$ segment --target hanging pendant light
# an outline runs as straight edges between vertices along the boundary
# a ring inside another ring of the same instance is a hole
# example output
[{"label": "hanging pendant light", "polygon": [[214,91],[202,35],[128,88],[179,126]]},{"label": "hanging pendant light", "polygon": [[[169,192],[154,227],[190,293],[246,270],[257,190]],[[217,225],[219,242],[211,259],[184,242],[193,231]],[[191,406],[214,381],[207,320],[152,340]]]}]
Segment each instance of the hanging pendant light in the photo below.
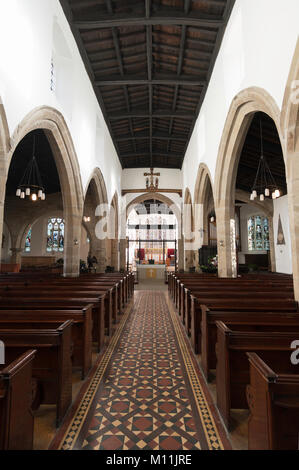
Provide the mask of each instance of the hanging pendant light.
[{"label": "hanging pendant light", "polygon": [[260,117],[260,131],[261,149],[261,153],[259,163],[250,198],[251,201],[253,201],[259,196],[261,202],[265,201],[265,197],[267,198],[272,197],[273,201],[281,196],[281,191],[279,190],[271,171],[264,154],[263,137],[262,120]]},{"label": "hanging pendant light", "polygon": [[34,202],[38,200],[38,198],[41,200],[45,200],[45,189],[42,182],[36,159],[35,154],[36,141],[36,137],[34,134],[33,139],[33,144],[32,157],[26,168],[25,172],[17,188],[16,192],[16,196],[23,200],[28,196]]}]

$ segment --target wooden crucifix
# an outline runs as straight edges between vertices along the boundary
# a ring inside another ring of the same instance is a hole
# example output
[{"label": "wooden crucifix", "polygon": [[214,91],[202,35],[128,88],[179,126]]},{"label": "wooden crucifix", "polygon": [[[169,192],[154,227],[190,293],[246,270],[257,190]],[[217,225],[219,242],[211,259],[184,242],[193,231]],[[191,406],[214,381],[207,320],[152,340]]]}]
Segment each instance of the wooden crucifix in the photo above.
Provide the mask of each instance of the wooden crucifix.
[{"label": "wooden crucifix", "polygon": [[[144,176],[147,177],[146,182],[146,187],[147,189],[152,191],[157,189],[158,187],[158,178],[156,178],[155,184],[154,181],[154,177],[156,177],[160,176],[160,173],[154,173],[153,168],[150,168],[150,173],[144,173]],[[148,178],[149,176],[149,180]]]}]

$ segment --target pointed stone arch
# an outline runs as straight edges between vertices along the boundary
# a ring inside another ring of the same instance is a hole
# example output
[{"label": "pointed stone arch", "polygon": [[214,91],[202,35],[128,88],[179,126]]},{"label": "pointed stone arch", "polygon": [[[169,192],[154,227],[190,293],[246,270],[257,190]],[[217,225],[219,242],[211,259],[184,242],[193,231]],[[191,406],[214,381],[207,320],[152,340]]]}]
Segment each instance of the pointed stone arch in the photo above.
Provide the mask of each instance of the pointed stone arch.
[{"label": "pointed stone arch", "polygon": [[177,220],[178,226],[178,243],[177,247],[178,259],[178,270],[184,270],[184,238],[182,232],[182,212],[180,207],[171,199],[167,196],[163,194],[154,192],[150,192],[139,195],[126,205],[125,216],[122,220],[126,222],[130,212],[133,207],[147,200],[152,199],[156,200],[170,207],[172,211],[175,215]]},{"label": "pointed stone arch", "polygon": [[[93,257],[94,255],[98,261],[97,268],[97,272],[104,272],[107,264],[107,245],[106,240],[102,238],[98,238],[96,228],[97,224],[101,217],[97,215],[99,206],[103,206],[103,213],[105,214],[108,209],[108,201],[107,190],[104,178],[100,168],[96,167],[90,177],[86,186],[84,201],[84,214],[90,217],[90,222],[83,224],[89,235],[90,241],[90,251]],[[101,215],[102,211],[100,211]]]},{"label": "pointed stone arch", "polygon": [[284,133],[286,153],[286,174],[288,186],[288,200],[289,210],[290,230],[292,249],[292,261],[294,281],[295,295],[296,300],[299,300],[299,39],[298,39],[289,75],[285,92],[281,117],[281,125]]},{"label": "pointed stone arch", "polygon": [[45,106],[41,106],[31,111],[22,121],[15,130],[11,140],[11,147],[7,157],[7,169],[8,169],[14,152],[17,146],[24,137],[33,130],[42,129],[47,137],[53,153],[59,176],[63,202],[64,217],[66,224],[64,259],[64,276],[74,277],[79,275],[79,263],[82,213],[83,209],[83,192],[79,164],[71,135],[63,116],[60,112],[53,108]]},{"label": "pointed stone arch", "polygon": [[194,195],[194,203],[195,233],[198,237],[198,249],[203,245],[208,245],[209,240],[209,236],[208,217],[209,213],[215,210],[214,194],[211,176],[208,166],[204,163],[201,163],[198,170],[197,178],[195,186]]},{"label": "pointed stone arch", "polygon": [[285,142],[280,122],[280,111],[278,106],[274,99],[266,90],[257,87],[253,87],[242,91],[235,97],[231,105],[225,124],[219,149],[216,165],[214,193],[215,195],[215,205],[217,221],[217,235],[218,257],[219,261],[218,272],[220,277],[237,277],[237,259],[235,233],[235,216],[234,212],[235,192],[235,186],[238,166],[241,153],[249,127],[256,112],[262,112],[268,115],[274,121],[280,140],[284,155],[284,161],[286,161],[284,152]]}]

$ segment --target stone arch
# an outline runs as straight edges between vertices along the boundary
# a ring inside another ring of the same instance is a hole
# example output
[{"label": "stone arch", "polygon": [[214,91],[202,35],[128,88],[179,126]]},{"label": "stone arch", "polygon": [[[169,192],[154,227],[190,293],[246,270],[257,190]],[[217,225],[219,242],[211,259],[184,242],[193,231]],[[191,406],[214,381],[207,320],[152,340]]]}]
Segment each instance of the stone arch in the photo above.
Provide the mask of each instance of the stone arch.
[{"label": "stone arch", "polygon": [[7,168],[9,168],[10,161],[17,146],[22,139],[30,132],[37,129],[41,129],[45,132],[50,144],[59,175],[63,202],[64,218],[66,222],[65,247],[64,254],[64,276],[78,276],[79,272],[79,262],[82,214],[83,206],[83,192],[79,165],[76,153],[70,132],[64,119],[61,113],[53,108],[45,106],[41,106],[31,111],[22,121],[18,126],[13,135],[11,142],[11,147],[7,159]]},{"label": "stone arch", "polygon": [[220,144],[216,165],[214,195],[215,193],[215,205],[217,221],[217,239],[219,263],[218,271],[220,277],[237,277],[237,259],[235,235],[235,217],[234,212],[235,190],[235,185],[238,166],[241,153],[246,136],[254,115],[257,112],[263,112],[269,116],[274,121],[280,140],[283,151],[285,147],[283,134],[280,123],[280,111],[278,106],[273,98],[266,90],[256,87],[252,87],[242,91],[235,97],[231,105],[225,124]]},{"label": "stone arch", "polygon": [[198,170],[197,178],[195,186],[194,195],[195,233],[198,238],[198,249],[203,245],[208,245],[209,237],[208,216],[211,211],[215,210],[214,197],[213,187],[212,182],[211,175],[207,164],[201,163]]},{"label": "stone arch", "polygon": [[298,39],[289,75],[285,92],[281,117],[281,124],[285,137],[286,159],[286,172],[288,188],[288,200],[289,210],[290,230],[292,249],[292,261],[294,281],[295,297],[299,301],[299,39]]},{"label": "stone arch", "polygon": [[97,167],[95,168],[88,181],[86,187],[84,201],[84,215],[89,215],[92,221],[83,224],[89,235],[90,241],[90,251],[92,255],[96,257],[98,262],[97,267],[97,272],[104,272],[107,264],[107,245],[105,240],[96,236],[96,227],[99,217],[96,213],[97,208],[102,205],[106,206],[108,211],[108,200],[106,184],[101,170]]},{"label": "stone arch", "polygon": [[182,216],[180,207],[172,200],[167,196],[163,194],[154,192],[149,192],[140,195],[135,198],[127,204],[125,212],[125,221],[127,221],[128,216],[131,210],[134,206],[143,202],[149,199],[154,199],[159,201],[169,206],[175,215],[177,220],[178,226],[178,247],[177,251],[178,255],[178,266],[179,270],[184,270],[184,240],[181,229],[182,223]]},{"label": "stone arch", "polygon": [[[7,119],[5,109],[2,101],[0,96],[0,240],[2,240],[3,227],[4,207],[6,184],[8,166],[7,163],[7,156],[9,152],[10,148],[10,137]],[[1,243],[0,245],[0,260],[1,258]]]}]

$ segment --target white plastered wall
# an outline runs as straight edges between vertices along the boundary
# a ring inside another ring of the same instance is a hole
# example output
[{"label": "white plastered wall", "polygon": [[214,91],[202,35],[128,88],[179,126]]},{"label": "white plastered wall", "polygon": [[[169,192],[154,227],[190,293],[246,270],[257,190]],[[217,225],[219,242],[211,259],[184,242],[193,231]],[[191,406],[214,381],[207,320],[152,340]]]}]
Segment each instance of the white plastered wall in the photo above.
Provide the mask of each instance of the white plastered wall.
[{"label": "white plastered wall", "polygon": [[[41,106],[50,106],[61,112],[71,133],[79,163],[83,189],[84,190],[95,167],[100,167],[107,186],[108,200],[111,200],[116,191],[120,195],[121,177],[121,167],[109,133],[73,36],[58,0],[10,0],[0,4],[0,94],[7,117],[10,135],[12,136],[20,122],[34,109]],[[51,64],[53,58],[55,77],[55,90],[51,92]]]}]

